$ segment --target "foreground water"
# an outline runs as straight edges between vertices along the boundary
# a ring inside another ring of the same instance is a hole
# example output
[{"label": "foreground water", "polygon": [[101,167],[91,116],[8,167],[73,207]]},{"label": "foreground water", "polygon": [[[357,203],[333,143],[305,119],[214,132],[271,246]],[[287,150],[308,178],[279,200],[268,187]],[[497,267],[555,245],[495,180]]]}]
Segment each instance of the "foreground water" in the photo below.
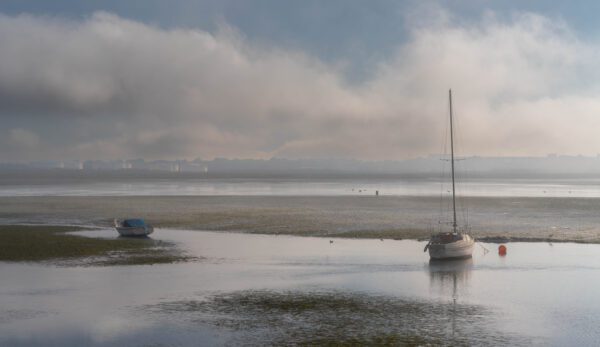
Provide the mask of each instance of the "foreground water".
[{"label": "foreground water", "polygon": [[[484,244],[492,252],[486,253],[479,245],[472,260],[445,264],[430,264],[422,242],[412,241],[331,239],[304,237],[182,231],[160,229],[152,237],[176,242],[189,253],[202,258],[199,262],[149,266],[96,267],[61,267],[0,262],[0,312],[0,345],[78,346],[83,345],[113,346],[237,344],[241,341],[251,344],[307,343],[306,337],[340,338],[354,335],[358,338],[397,333],[421,341],[455,344],[568,345],[591,345],[600,343],[600,305],[595,289],[600,287],[600,245],[529,243],[510,243],[507,257],[498,257],[494,245]],[[115,237],[111,229],[83,233],[97,237]],[[323,326],[342,331],[322,331]]]}]

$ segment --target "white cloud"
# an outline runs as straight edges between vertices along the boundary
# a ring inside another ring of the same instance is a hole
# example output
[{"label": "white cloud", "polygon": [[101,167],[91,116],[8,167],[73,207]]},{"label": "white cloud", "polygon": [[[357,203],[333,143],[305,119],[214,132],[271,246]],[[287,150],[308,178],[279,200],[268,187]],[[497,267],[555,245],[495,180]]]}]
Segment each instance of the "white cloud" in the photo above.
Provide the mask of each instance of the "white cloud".
[{"label": "white cloud", "polygon": [[565,23],[533,14],[517,14],[509,21],[500,21],[490,13],[477,23],[457,25],[450,14],[436,11],[436,19],[415,25],[407,42],[388,60],[372,67],[372,78],[359,84],[349,84],[340,70],[306,54],[253,43],[228,26],[214,35],[200,30],[166,30],[100,12],[81,22],[26,16],[0,16],[0,117],[14,129],[29,133],[28,150],[0,149],[0,160],[77,157],[86,158],[147,157],[269,157],[273,156],[304,157],[342,156],[369,159],[393,159],[439,152],[446,119],[447,89],[453,87],[463,153],[486,155],[536,155],[550,152],[594,154],[599,151],[600,140],[594,130],[600,127],[600,109],[596,44],[578,40]]}]

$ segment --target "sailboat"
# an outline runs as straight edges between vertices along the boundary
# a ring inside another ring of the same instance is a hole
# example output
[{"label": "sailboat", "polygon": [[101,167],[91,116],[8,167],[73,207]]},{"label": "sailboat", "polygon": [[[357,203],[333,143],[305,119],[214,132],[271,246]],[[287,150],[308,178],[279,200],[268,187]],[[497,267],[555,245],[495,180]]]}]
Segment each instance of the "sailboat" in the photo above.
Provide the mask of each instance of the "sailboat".
[{"label": "sailboat", "polygon": [[457,222],[456,203],[455,165],[454,150],[453,118],[452,97],[452,91],[449,89],[450,133],[451,163],[452,193],[452,208],[453,212],[452,231],[446,232],[439,232],[431,236],[428,243],[425,247],[424,251],[429,250],[430,260],[438,260],[471,258],[475,242],[474,238],[464,230],[459,230]]}]

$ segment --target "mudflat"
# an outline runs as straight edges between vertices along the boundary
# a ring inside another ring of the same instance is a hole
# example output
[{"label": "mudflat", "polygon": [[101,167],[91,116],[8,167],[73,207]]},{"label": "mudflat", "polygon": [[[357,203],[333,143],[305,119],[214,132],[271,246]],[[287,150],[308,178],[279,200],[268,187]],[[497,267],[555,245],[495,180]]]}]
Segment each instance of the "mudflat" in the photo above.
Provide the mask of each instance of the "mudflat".
[{"label": "mudflat", "polygon": [[[26,197],[0,197],[0,223],[7,224],[38,223],[61,225],[79,225],[109,227],[114,217],[143,217],[159,228],[173,228],[193,230],[232,231],[251,233],[362,238],[425,239],[444,222],[448,212],[438,197],[418,196],[174,196],[30,196]],[[533,241],[600,243],[600,198],[532,197],[467,197],[460,200],[461,205],[469,208],[461,210],[459,219],[466,218],[476,238],[492,242]]]}]

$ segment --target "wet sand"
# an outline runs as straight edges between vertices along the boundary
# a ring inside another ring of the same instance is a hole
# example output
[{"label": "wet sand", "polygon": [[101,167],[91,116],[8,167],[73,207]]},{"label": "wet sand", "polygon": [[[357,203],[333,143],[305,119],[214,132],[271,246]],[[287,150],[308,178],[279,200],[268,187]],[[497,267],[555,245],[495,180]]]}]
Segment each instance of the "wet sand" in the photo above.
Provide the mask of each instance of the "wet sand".
[{"label": "wet sand", "polygon": [[[233,231],[250,233],[359,238],[423,239],[439,227],[438,221],[449,221],[448,210],[441,207],[439,197],[407,196],[223,196],[167,196],[71,197],[46,196],[42,197],[0,197],[0,224],[36,223],[88,225],[104,227],[109,226],[114,217],[137,216],[145,218],[158,227],[163,227],[196,230]],[[535,197],[470,197],[461,199],[461,203],[470,208],[465,212],[459,213],[459,218],[467,217],[473,233],[479,239],[491,242],[530,241],[600,243],[600,199],[595,198]]]}]

